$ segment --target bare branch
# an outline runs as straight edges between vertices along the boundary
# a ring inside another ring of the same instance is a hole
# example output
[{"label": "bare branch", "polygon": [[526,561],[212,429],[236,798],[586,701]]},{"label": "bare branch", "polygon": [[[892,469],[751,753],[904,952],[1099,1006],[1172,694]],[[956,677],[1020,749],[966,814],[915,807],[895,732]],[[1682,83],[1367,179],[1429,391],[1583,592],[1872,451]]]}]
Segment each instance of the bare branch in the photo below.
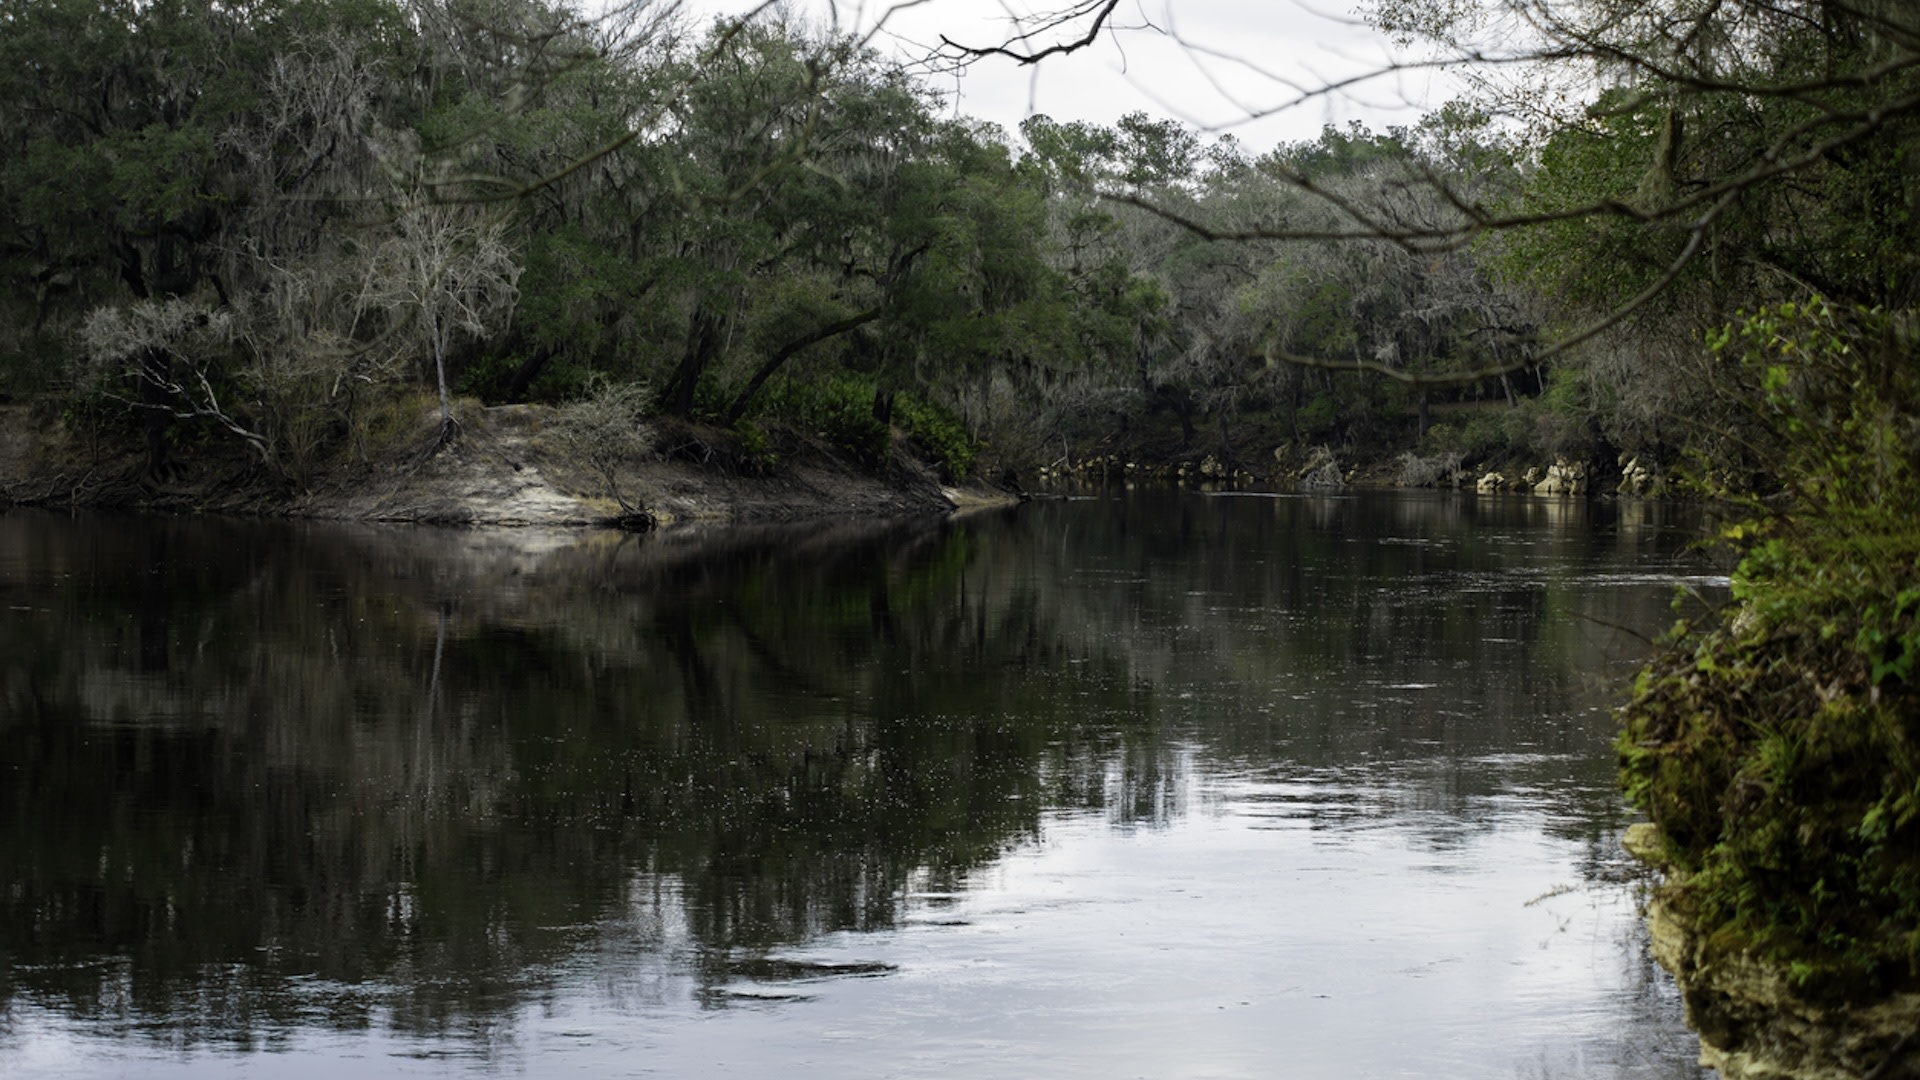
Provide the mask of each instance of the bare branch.
[{"label": "bare branch", "polygon": [[[967,46],[954,41],[943,33],[940,37],[941,44],[954,56],[971,60],[994,56],[1006,57],[1023,66],[1036,64],[1047,58],[1076,52],[1089,46],[1097,40],[1107,21],[1119,4],[1119,0],[1082,0],[1067,9],[1041,17],[1040,26],[1010,37],[1005,44],[992,46]],[[1092,20],[1085,33],[1078,38],[1045,46],[1036,50],[1018,51],[1015,46],[1030,42],[1040,35],[1066,26],[1091,14]]]}]

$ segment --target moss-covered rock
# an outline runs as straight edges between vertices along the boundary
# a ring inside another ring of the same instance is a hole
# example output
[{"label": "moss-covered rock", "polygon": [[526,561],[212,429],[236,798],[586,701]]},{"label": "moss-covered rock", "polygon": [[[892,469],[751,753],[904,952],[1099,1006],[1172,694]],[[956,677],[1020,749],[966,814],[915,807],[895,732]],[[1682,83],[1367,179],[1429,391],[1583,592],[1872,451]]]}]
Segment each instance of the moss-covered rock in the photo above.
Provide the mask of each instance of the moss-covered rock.
[{"label": "moss-covered rock", "polygon": [[[1671,889],[1653,895],[1646,909],[1653,955],[1677,979],[1689,1023],[1701,1036],[1701,1062],[1729,1080],[1862,1080],[1920,1075],[1920,991],[1894,991],[1870,995],[1853,1002],[1812,997],[1795,984],[1790,973],[1748,951],[1728,951],[1687,914]],[[1630,853],[1673,873],[1661,860],[1668,844],[1655,825],[1643,823],[1630,829],[1624,841]]]},{"label": "moss-covered rock", "polygon": [[1745,507],[1746,517],[1721,535],[1743,553],[1732,580],[1733,602],[1710,626],[1681,626],[1636,683],[1619,742],[1624,791],[1652,820],[1633,846],[1667,873],[1651,902],[1657,953],[1678,978],[1711,1061],[1733,1076],[1920,1076],[1920,1015],[1913,1008],[1920,985],[1920,562],[1920,326],[1913,313],[1839,309],[1817,299],[1758,312],[1710,336],[1711,350],[1748,400],[1745,446],[1754,483],[1696,479],[1695,486]]},{"label": "moss-covered rock", "polygon": [[1655,955],[1677,978],[1706,1063],[1729,1077],[1879,1078],[1920,1075],[1920,834],[1920,695],[1913,692],[1920,639],[1920,547],[1909,526],[1888,518],[1872,533],[1815,526],[1752,546],[1734,578],[1735,603],[1716,627],[1678,627],[1667,649],[1641,673],[1624,715],[1619,745],[1625,793],[1652,820],[1628,833],[1628,849],[1665,872],[1648,905]]},{"label": "moss-covered rock", "polygon": [[[1665,899],[1696,920],[1722,953],[1750,952],[1788,971],[1795,984],[1818,996],[1850,996],[1904,985],[1920,976],[1920,702],[1910,688],[1911,653],[1920,651],[1920,620],[1905,593],[1876,597],[1873,589],[1842,589],[1809,568],[1797,579],[1755,578],[1750,557],[1741,586],[1745,599],[1733,621],[1712,631],[1682,631],[1670,649],[1641,673],[1620,737],[1625,792],[1662,831],[1661,858],[1673,871]],[[1795,603],[1773,603],[1790,592]]]}]

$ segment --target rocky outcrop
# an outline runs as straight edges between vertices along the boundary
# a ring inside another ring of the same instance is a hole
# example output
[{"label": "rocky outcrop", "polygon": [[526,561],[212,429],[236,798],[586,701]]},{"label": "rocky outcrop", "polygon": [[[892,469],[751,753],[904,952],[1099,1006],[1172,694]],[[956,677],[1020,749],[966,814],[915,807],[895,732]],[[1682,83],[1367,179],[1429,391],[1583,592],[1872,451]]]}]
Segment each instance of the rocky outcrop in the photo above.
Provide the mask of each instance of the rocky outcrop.
[{"label": "rocky outcrop", "polygon": [[1622,478],[1616,490],[1618,494],[1638,496],[1656,496],[1664,492],[1664,483],[1658,474],[1638,456],[1623,455],[1620,460]]},{"label": "rocky outcrop", "polygon": [[[1570,462],[1562,456],[1553,465],[1549,466],[1537,482],[1530,480],[1535,495],[1553,496],[1583,494],[1587,489],[1587,468],[1584,462]],[[1529,476],[1535,475],[1530,469]]]},{"label": "rocky outcrop", "polygon": [[1584,462],[1574,462],[1560,456],[1552,465],[1544,467],[1532,466],[1516,477],[1489,468],[1475,483],[1476,493],[1489,494],[1505,491],[1520,491],[1542,496],[1560,496],[1584,494],[1588,489],[1588,468]]},{"label": "rocky outcrop", "polygon": [[1252,483],[1262,479],[1249,470],[1209,454],[1197,462],[1187,461],[1152,463],[1132,459],[1116,452],[1071,462],[1064,458],[1036,469],[1035,474],[1040,482],[1048,485],[1069,482],[1098,484],[1119,481],[1146,481],[1219,485]]},{"label": "rocky outcrop", "polygon": [[1342,470],[1335,455],[1329,447],[1321,446],[1315,448],[1304,467],[1295,474],[1299,489],[1305,491],[1329,491],[1342,490],[1348,486],[1347,476]]},{"label": "rocky outcrop", "polygon": [[[1656,891],[1646,908],[1653,957],[1674,976],[1683,998],[1687,1022],[1701,1037],[1701,1064],[1716,1070],[1727,1080],[1889,1080],[1920,1077],[1920,993],[1891,993],[1870,1001],[1818,1002],[1798,992],[1785,972],[1744,952],[1727,953],[1711,948],[1673,899],[1677,892],[1670,886]],[[1659,831],[1644,822],[1630,828],[1623,842],[1630,853],[1661,870]]]}]

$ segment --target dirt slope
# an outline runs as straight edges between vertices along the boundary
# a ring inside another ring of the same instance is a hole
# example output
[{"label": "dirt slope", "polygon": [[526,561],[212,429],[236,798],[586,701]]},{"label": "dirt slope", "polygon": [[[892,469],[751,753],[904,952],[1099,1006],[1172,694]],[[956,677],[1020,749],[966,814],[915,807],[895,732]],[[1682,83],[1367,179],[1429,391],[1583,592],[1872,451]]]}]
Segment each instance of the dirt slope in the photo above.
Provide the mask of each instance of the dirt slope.
[{"label": "dirt slope", "polygon": [[[439,446],[437,416],[429,414],[365,463],[351,462],[320,472],[298,489],[225,447],[180,456],[178,473],[158,482],[143,475],[139,455],[100,446],[69,431],[56,419],[35,419],[25,406],[0,406],[0,504],[57,504],[278,515],[344,520],[564,527],[607,525],[624,515],[605,474],[566,454],[546,432],[553,411],[543,406],[472,407],[462,411],[459,435]],[[1011,501],[1010,495],[985,485],[944,486],[932,468],[901,447],[884,463],[862,462],[834,448],[790,433],[780,439],[774,461],[742,455],[726,433],[670,424],[652,437],[653,450],[615,465],[611,481],[629,504],[646,510],[662,525],[950,512],[957,507]]]}]

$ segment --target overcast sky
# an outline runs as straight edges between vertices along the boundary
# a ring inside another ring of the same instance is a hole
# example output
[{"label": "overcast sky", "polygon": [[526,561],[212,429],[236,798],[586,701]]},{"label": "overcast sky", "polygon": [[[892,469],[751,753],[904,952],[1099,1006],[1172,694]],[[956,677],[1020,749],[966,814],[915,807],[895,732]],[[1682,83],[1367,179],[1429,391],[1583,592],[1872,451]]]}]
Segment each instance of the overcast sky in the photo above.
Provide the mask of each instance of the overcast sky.
[{"label": "overcast sky", "polygon": [[[1370,81],[1346,91],[1299,100],[1301,90],[1378,69],[1391,59],[1388,43],[1355,15],[1356,0],[1123,0],[1108,32],[1086,49],[1026,68],[1001,59],[980,60],[962,75],[932,78],[960,112],[999,123],[1011,131],[1031,112],[1108,124],[1132,110],[1179,118],[1197,127],[1232,133],[1256,153],[1281,142],[1314,138],[1325,124],[1359,119],[1374,127],[1410,123],[1449,95],[1444,77],[1412,74]],[[1063,7],[1069,0],[926,0],[914,6],[823,0],[788,0],[812,18],[850,32],[868,33],[891,7],[896,7],[873,42],[878,49],[905,55],[923,55],[944,36],[968,45],[992,45],[1006,40],[1009,8],[1023,12]],[[756,7],[754,0],[688,0],[693,13],[736,14]]]}]

